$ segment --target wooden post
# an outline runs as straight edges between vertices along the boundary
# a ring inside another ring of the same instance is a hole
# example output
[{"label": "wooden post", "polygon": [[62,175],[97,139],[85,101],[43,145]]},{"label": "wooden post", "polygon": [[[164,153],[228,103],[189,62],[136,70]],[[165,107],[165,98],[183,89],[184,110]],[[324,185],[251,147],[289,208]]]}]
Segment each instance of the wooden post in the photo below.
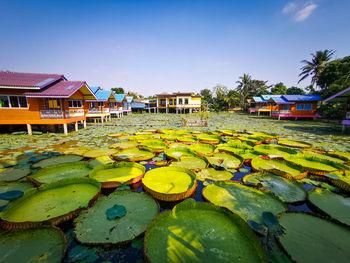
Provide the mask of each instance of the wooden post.
[{"label": "wooden post", "polygon": [[83,122],[83,126],[85,130],[87,126],[86,121],[85,119]]},{"label": "wooden post", "polygon": [[94,118],[94,123],[96,123],[96,118]]},{"label": "wooden post", "polygon": [[105,122],[104,121],[104,117],[102,115],[101,117],[101,123]]},{"label": "wooden post", "polygon": [[78,122],[75,122],[75,131],[78,131]]},{"label": "wooden post", "polygon": [[28,135],[32,135],[32,131],[31,124],[27,124],[27,131]]},{"label": "wooden post", "polygon": [[64,131],[64,135],[68,135],[68,132],[67,123],[64,123],[63,126]]},{"label": "wooden post", "polygon": [[278,115],[278,120],[280,120],[280,115]]}]

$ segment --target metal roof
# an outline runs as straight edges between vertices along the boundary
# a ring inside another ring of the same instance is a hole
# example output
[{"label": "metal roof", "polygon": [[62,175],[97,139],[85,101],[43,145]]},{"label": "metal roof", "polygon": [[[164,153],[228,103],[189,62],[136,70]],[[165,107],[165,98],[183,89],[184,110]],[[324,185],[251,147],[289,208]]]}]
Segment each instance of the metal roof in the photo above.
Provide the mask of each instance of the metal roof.
[{"label": "metal roof", "polygon": [[270,99],[272,98],[281,97],[281,95],[261,95],[262,99],[266,102]]},{"label": "metal roof", "polygon": [[109,98],[112,93],[112,91],[100,90],[98,90],[95,94],[95,95],[97,99],[97,100],[102,101],[108,101]]},{"label": "metal roof", "polygon": [[136,108],[141,109],[145,108],[145,103],[139,102],[132,102],[131,104],[131,108]]},{"label": "metal roof", "polygon": [[313,94],[311,95],[282,95],[282,97],[288,101],[321,101],[322,99],[319,95]]},{"label": "metal roof", "polygon": [[285,99],[282,97],[273,97],[269,100],[271,101],[271,100],[275,102],[277,104],[295,104],[295,102],[290,102]]},{"label": "metal roof", "polygon": [[256,102],[264,102],[264,100],[260,97],[253,97],[253,100]]},{"label": "metal roof", "polygon": [[113,92],[117,102],[122,102],[124,99],[126,95],[127,94],[117,94]]},{"label": "metal roof", "polygon": [[78,90],[84,85],[88,86],[86,85],[85,81],[61,81],[45,89],[35,92],[28,92],[24,94],[25,96],[30,97],[43,97],[62,98],[68,98]]},{"label": "metal roof", "polygon": [[128,103],[131,103],[133,101],[133,97],[131,96],[126,96],[126,99]]},{"label": "metal roof", "polygon": [[90,86],[90,90],[95,94],[97,91],[101,89],[99,86]]}]

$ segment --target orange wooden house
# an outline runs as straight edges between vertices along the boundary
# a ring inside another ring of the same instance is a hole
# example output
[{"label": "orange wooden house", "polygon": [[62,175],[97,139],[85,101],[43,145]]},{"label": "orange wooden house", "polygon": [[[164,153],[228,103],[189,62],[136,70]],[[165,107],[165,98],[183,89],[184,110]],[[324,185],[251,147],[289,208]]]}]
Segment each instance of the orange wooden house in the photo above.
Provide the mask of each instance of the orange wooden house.
[{"label": "orange wooden house", "polygon": [[298,119],[299,118],[316,118],[317,116],[316,109],[317,111],[318,103],[323,99],[318,95],[282,95],[279,97],[271,97],[270,101],[275,109],[271,111],[271,116],[276,117],[280,120],[281,117]]},{"label": "orange wooden house", "polygon": [[85,81],[69,81],[62,75],[52,74],[21,73],[0,71],[0,125],[27,125],[28,134],[32,134],[32,125],[55,125],[59,124],[63,125],[64,134],[68,133],[67,123],[75,123],[75,130],[78,130],[78,123],[81,122],[86,128],[86,113],[88,109],[85,106],[85,100],[97,99]]}]

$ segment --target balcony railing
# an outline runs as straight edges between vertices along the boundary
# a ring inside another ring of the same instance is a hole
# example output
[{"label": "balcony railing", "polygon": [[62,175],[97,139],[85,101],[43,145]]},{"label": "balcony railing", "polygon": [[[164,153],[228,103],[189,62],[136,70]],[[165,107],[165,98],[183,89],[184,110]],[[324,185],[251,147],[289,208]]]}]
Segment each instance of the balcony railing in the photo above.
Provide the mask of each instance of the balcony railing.
[{"label": "balcony railing", "polygon": [[66,118],[69,118],[80,117],[84,116],[84,109],[69,109],[71,110],[66,110],[65,112],[66,114]]},{"label": "balcony railing", "polygon": [[287,114],[291,114],[291,111],[289,110],[281,110],[277,111],[279,110],[276,110],[272,111],[272,114],[282,114],[286,115]]},{"label": "balcony railing", "polygon": [[109,113],[110,112],[110,108],[102,108],[102,113]]},{"label": "balcony railing", "polygon": [[63,111],[61,110],[40,110],[40,117],[43,119],[62,119],[64,118]]},{"label": "balcony railing", "polygon": [[89,108],[88,111],[88,113],[96,114],[101,113],[101,110],[97,108]]}]

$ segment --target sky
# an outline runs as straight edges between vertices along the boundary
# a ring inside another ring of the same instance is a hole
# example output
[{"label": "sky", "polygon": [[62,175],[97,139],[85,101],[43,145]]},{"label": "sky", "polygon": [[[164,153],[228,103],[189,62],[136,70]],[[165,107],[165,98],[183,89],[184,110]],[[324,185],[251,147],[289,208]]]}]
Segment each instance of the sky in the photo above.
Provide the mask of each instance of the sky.
[{"label": "sky", "polygon": [[219,83],[233,90],[239,77],[246,73],[250,74],[254,79],[267,80],[270,85],[282,82],[289,86],[307,87],[309,79],[297,84],[301,66],[301,60],[311,58],[310,54],[318,50],[331,49],[336,51],[334,58],[340,58],[350,55],[350,21],[348,13],[350,9],[350,0],[315,0],[311,1],[297,0],[293,1],[283,0],[213,0],[209,1],[203,0],[127,0],[69,0],[65,1],[49,0],[0,0],[0,70],[37,73],[60,73],[70,80],[85,80],[91,86],[100,86],[106,90],[115,87],[122,87],[127,91],[132,91],[147,96],[163,92],[197,92],[206,88],[210,89]]}]

